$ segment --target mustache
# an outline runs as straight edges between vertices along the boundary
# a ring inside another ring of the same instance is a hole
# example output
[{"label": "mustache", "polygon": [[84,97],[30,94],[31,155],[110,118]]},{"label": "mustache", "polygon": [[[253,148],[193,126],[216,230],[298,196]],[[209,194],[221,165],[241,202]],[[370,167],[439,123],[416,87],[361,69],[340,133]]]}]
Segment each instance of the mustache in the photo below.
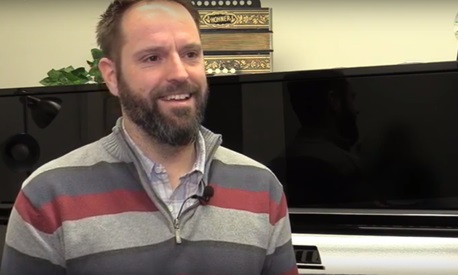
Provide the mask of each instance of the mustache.
[{"label": "mustache", "polygon": [[199,93],[200,89],[199,86],[188,82],[184,82],[186,83],[172,84],[164,87],[158,88],[157,87],[154,91],[150,91],[154,94],[154,99],[158,99],[164,97],[172,95],[181,94],[195,94]]}]

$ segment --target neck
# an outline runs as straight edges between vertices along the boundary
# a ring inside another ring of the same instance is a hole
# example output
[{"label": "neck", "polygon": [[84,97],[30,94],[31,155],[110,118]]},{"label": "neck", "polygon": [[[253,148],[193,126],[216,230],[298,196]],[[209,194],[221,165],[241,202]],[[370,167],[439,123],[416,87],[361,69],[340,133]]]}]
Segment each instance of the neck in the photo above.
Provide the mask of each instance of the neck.
[{"label": "neck", "polygon": [[126,131],[135,143],[145,155],[147,157],[151,160],[162,165],[166,170],[169,175],[170,181],[172,183],[172,187],[176,187],[178,184],[179,178],[189,172],[194,164],[196,159],[196,154],[195,142],[181,146],[173,146],[166,144],[160,143],[153,139],[135,124],[124,118],[124,126]]}]

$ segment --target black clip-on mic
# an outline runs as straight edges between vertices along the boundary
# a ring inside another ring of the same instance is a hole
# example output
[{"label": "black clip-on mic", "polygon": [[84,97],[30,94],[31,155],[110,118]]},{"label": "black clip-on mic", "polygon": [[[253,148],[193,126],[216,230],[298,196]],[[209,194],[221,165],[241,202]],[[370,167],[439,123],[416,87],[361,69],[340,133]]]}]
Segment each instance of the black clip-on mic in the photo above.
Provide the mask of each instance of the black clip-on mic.
[{"label": "black clip-on mic", "polygon": [[213,198],[214,192],[214,190],[212,186],[207,185],[204,188],[202,196],[195,194],[185,199],[181,205],[181,206],[177,215],[177,217],[179,217],[187,200],[192,199],[198,199],[200,204],[202,205],[206,205],[209,201],[212,196]]},{"label": "black clip-on mic", "polygon": [[191,196],[191,198],[196,199],[198,199],[200,203],[205,205],[206,204],[208,203],[211,197],[213,197],[214,193],[214,190],[212,186],[206,185],[203,191],[202,197],[196,194]]}]

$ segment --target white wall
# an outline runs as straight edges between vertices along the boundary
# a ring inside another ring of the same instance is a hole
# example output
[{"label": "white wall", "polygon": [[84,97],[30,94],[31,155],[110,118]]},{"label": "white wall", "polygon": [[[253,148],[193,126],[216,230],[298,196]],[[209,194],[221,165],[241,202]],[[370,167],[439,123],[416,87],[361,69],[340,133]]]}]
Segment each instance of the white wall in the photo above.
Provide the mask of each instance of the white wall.
[{"label": "white wall", "polygon": [[40,86],[39,81],[45,77],[47,72],[53,68],[57,69],[71,65],[75,67],[87,66],[86,61],[91,59],[90,49],[96,47],[95,36],[95,29],[99,16],[111,0],[0,0],[0,88],[13,87]]},{"label": "white wall", "polygon": [[422,62],[445,61],[456,60],[458,44],[454,34],[454,26],[455,16],[458,12],[458,0],[286,0],[261,0],[264,7],[273,7],[274,45],[274,70],[278,71],[323,68],[380,65],[417,61]]},{"label": "white wall", "polygon": [[[284,71],[340,67],[349,67],[394,64],[413,61],[430,62],[455,60],[457,53],[457,42],[453,30],[455,16],[458,11],[458,0],[261,0],[262,6],[273,8],[274,50],[274,71]],[[86,66],[85,60],[91,59],[89,50],[96,46],[94,33],[96,22],[110,0],[0,0],[0,88],[39,86],[39,82],[51,68],[61,68],[69,65],[78,66]]]}]

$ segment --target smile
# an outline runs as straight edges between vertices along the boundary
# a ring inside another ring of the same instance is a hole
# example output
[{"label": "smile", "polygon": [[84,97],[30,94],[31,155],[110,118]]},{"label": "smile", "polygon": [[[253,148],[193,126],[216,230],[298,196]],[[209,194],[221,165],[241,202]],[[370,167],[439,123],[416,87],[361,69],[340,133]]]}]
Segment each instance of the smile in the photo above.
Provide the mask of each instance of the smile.
[{"label": "smile", "polygon": [[191,96],[191,94],[178,94],[176,95],[172,95],[164,97],[163,99],[167,101],[185,100],[189,99]]}]

